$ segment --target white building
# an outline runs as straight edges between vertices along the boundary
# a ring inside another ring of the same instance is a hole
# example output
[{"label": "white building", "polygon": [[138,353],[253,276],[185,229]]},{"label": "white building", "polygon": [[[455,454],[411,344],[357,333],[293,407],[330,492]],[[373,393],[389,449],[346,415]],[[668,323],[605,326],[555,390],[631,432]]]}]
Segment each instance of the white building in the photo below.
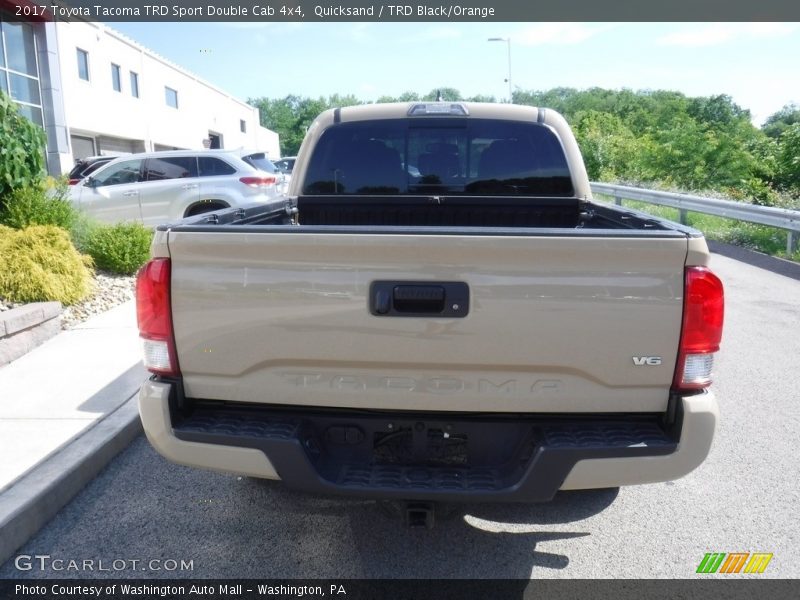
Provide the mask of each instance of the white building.
[{"label": "white building", "polygon": [[45,127],[48,137],[48,171],[55,175],[69,171],[75,159],[98,154],[117,154],[167,149],[233,148],[246,147],[267,152],[270,157],[279,157],[278,134],[260,126],[258,109],[210,84],[101,23],[79,22],[14,22],[10,19],[9,0],[0,0],[0,23],[2,46],[0,57],[0,87],[20,103],[22,113]]}]

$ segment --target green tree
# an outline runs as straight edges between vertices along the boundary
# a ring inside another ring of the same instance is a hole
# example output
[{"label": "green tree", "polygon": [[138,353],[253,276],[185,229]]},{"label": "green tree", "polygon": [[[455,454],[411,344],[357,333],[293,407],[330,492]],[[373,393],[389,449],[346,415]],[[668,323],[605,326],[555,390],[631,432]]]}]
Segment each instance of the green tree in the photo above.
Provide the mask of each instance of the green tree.
[{"label": "green tree", "polygon": [[415,92],[407,91],[397,97],[390,96],[386,95],[379,97],[376,102],[380,103],[409,102],[418,101],[420,100],[420,96]]},{"label": "green tree", "polygon": [[494,103],[498,101],[495,96],[491,95],[478,94],[473,96],[466,98],[466,101],[471,102]]},{"label": "green tree", "polygon": [[689,115],[685,114],[672,120],[671,126],[653,130],[646,138],[653,142],[645,159],[655,178],[680,187],[698,190],[738,186],[742,181],[751,179],[755,170],[755,159],[747,150],[742,139],[714,127],[706,122],[699,121]]},{"label": "green tree", "polygon": [[448,87],[440,87],[432,90],[422,97],[421,100],[428,101],[436,101],[441,93],[441,98],[446,101],[454,102],[464,100],[459,90]]},{"label": "green tree", "polygon": [[776,182],[782,188],[788,191],[795,197],[800,196],[800,122],[793,124],[783,131],[778,141],[778,149],[776,159]]},{"label": "green tree", "polygon": [[551,108],[561,113],[569,120],[575,111],[571,111],[571,102],[579,90],[572,88],[554,88],[547,91],[515,90],[513,94],[513,99],[516,104]]},{"label": "green tree", "polygon": [[327,100],[324,100],[328,107],[341,107],[354,106],[366,103],[352,94],[348,94],[343,96],[338,94],[333,95],[329,96]]},{"label": "green tree", "polygon": [[594,110],[577,113],[575,120],[574,132],[582,153],[590,179],[595,181],[636,180],[647,179],[640,158],[642,145],[618,116]]},{"label": "green tree", "polygon": [[259,109],[261,125],[278,133],[280,138],[281,152],[283,156],[296,154],[305,136],[306,131],[315,118],[327,108],[349,106],[364,103],[351,94],[343,96],[336,94],[327,98],[321,97],[315,99],[289,95],[280,99],[259,98],[249,99],[248,103]]},{"label": "green tree", "polygon": [[259,109],[261,125],[278,133],[281,145],[281,155],[291,155],[290,149],[298,147],[300,143],[297,139],[298,120],[297,116],[300,100],[298,96],[290,95],[280,99],[271,99],[265,98],[249,99],[248,103]]},{"label": "green tree", "polygon": [[783,107],[777,112],[767,118],[762,127],[762,131],[768,136],[774,139],[780,138],[783,132],[795,124],[800,122],[800,108],[797,104],[791,103]]},{"label": "green tree", "polygon": [[751,113],[735,104],[730,96],[726,95],[715,95],[717,96],[693,98],[689,99],[687,106],[687,112],[696,119],[711,125],[722,128],[728,128],[742,122],[750,123]]}]

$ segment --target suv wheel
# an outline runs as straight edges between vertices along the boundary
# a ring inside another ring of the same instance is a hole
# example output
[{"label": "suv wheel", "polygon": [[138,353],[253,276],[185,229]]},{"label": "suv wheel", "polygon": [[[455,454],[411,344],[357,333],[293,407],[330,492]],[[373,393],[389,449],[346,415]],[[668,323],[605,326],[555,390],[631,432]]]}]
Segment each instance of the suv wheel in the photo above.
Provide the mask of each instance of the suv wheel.
[{"label": "suv wheel", "polygon": [[195,205],[189,209],[187,211],[184,217],[196,216],[205,213],[229,207],[225,203],[214,201],[208,201]]}]

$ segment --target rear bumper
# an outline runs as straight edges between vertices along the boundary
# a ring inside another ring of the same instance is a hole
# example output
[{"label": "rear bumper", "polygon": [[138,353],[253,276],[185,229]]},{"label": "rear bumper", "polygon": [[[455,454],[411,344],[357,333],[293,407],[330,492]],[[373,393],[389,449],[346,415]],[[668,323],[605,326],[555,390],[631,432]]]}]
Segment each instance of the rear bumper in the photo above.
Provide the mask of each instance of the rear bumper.
[{"label": "rear bumper", "polygon": [[681,397],[682,413],[682,423],[680,428],[677,447],[671,454],[659,456],[645,456],[636,458],[588,459],[577,462],[561,486],[565,490],[602,488],[670,481],[683,477],[698,467],[706,458],[710,451],[719,415],[718,404],[712,392],[706,392],[701,394]]},{"label": "rear bumper", "polygon": [[150,442],[165,457],[180,464],[270,479],[282,479],[288,486],[312,492],[382,498],[454,501],[547,501],[560,489],[602,488],[675,479],[689,473],[703,461],[709,452],[718,416],[717,404],[711,393],[679,398],[674,425],[663,426],[652,416],[613,418],[594,415],[511,417],[427,414],[407,415],[370,415],[341,412],[301,412],[240,406],[199,406],[186,417],[170,409],[171,384],[148,380],[140,391],[139,404],[143,426]]}]

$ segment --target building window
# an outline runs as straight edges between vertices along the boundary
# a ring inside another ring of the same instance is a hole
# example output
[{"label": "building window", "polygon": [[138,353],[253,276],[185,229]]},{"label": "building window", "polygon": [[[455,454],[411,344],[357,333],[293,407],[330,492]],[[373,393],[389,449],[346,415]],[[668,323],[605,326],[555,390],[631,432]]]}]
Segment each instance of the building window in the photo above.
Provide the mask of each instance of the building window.
[{"label": "building window", "polygon": [[131,95],[136,98],[139,98],[139,85],[138,74],[134,72],[130,72],[130,81]]},{"label": "building window", "polygon": [[0,13],[0,90],[8,94],[16,103],[16,107],[19,113],[40,126],[44,125],[36,48],[37,42],[33,27],[29,23],[3,21],[4,13]]},{"label": "building window", "polygon": [[113,89],[118,92],[121,92],[121,70],[120,66],[112,63],[111,66],[112,77],[112,81]]},{"label": "building window", "polygon": [[246,133],[247,129],[245,120],[240,120],[240,130],[242,133]]},{"label": "building window", "polygon": [[17,22],[7,22],[3,22],[3,36],[5,40],[5,52],[7,59],[7,69],[36,77],[38,73],[36,57],[36,47],[33,28],[30,24]]},{"label": "building window", "polygon": [[41,107],[18,103],[18,113],[41,127],[44,127],[43,119],[43,115]]},{"label": "building window", "polygon": [[39,88],[39,82],[37,79],[13,73],[9,73],[9,77],[11,97],[18,102],[41,106],[41,100]]},{"label": "building window", "polygon": [[178,92],[171,88],[165,86],[165,96],[166,104],[169,106],[178,109]]},{"label": "building window", "polygon": [[90,81],[89,75],[88,52],[78,48],[77,50],[77,54],[78,72],[79,78],[86,81]]}]

